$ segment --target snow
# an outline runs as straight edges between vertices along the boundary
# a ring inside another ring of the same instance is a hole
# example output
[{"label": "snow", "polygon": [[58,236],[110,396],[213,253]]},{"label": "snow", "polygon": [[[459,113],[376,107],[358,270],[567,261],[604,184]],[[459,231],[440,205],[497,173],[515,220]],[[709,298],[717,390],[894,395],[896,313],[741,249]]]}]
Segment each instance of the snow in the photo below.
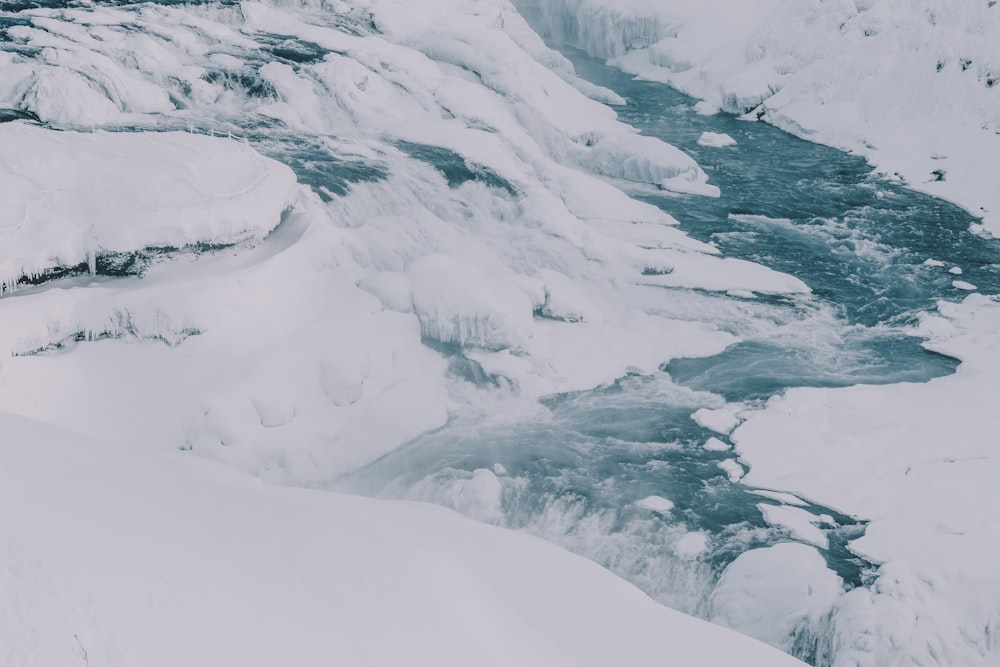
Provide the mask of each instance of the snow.
[{"label": "snow", "polygon": [[[670,216],[621,192],[622,180],[703,197],[719,193],[690,156],[617,122],[611,105],[625,100],[584,81],[502,0],[373,0],[356,4],[250,0],[237,6],[91,5],[20,12],[31,20],[8,29],[18,48],[0,55],[0,106],[32,113],[48,128],[20,122],[0,125],[0,274],[7,289],[22,277],[96,262],[96,254],[225,242],[238,248],[151,265],[142,277],[107,280],[85,274],[0,298],[0,398],[2,431],[0,504],[27,510],[0,515],[0,548],[15,566],[1,571],[0,629],[6,655],[47,664],[400,664],[423,660],[447,664],[800,664],[754,642],[668,611],[601,569],[547,545],[426,507],[269,486],[265,482],[320,487],[447,423],[463,410],[602,386],[628,373],[655,373],[672,357],[713,355],[738,341],[721,295],[782,294],[808,294],[804,282],[728,256],[681,233]],[[961,468],[988,499],[991,433],[974,418],[990,412],[991,374],[968,361],[961,372],[981,389],[970,410],[942,379],[919,391],[860,388],[803,399],[810,422],[760,428],[801,395],[795,390],[741,427],[742,405],[700,410],[695,421],[719,434],[733,433],[754,485],[787,490],[873,520],[857,549],[882,566],[875,588],[847,592],[811,546],[786,545],[748,553],[729,568],[713,604],[716,619],[782,646],[830,614],[843,659],[892,664],[883,650],[899,637],[915,662],[934,652],[962,665],[990,664],[998,628],[991,564],[996,521],[950,471]],[[767,121],[861,153],[914,184],[977,209],[994,139],[959,118],[945,133],[926,130],[956,106],[977,110],[990,128],[995,90],[966,91],[992,45],[984,38],[964,42],[977,53],[972,75],[957,74],[950,58],[941,85],[881,86],[879,68],[859,68],[858,25],[893,3],[741,3],[713,0],[712,11],[739,11],[729,28],[686,3],[626,1],[611,9],[577,0],[552,0],[544,14],[581,45],[706,98],[705,110],[763,104]],[[976,295],[923,325],[943,346],[976,355],[994,339],[992,301]],[[500,523],[503,467],[458,475],[439,500],[487,523]],[[322,159],[335,157],[378,174],[335,191],[268,158],[315,145]],[[831,79],[854,101],[862,85],[900,97],[898,129],[864,105],[861,125],[817,82],[840,70],[863,76]],[[938,33],[923,31],[915,47],[896,40],[912,13],[897,12],[871,35],[880,48],[932,53]],[[816,517],[801,509],[761,504],[770,521],[820,545]],[[293,64],[270,58],[257,40],[267,35],[314,46],[319,55]],[[458,183],[419,151],[451,151],[472,176]],[[707,534],[690,531],[672,546],[680,557],[696,561],[707,548]],[[851,16],[842,53],[816,38],[845,12]],[[888,421],[913,395],[928,406],[917,427]],[[240,130],[250,117],[259,153],[238,139],[205,136],[206,127]],[[848,424],[850,457],[812,451],[841,436],[832,423]],[[805,42],[784,43],[790,21],[804,17]],[[671,512],[671,500],[653,495],[636,504],[655,512]],[[901,486],[898,506],[880,495],[890,478]],[[730,458],[718,465],[735,482],[746,468]],[[25,420],[25,416],[88,435],[88,439]],[[970,7],[968,14],[988,30],[992,17]],[[934,167],[948,172],[944,180],[922,183]],[[955,32],[954,19],[939,16],[942,34]],[[932,153],[911,137],[938,137]],[[931,93],[915,105],[911,90]]]},{"label": "snow", "polygon": [[393,665],[430,661],[442,665],[537,665],[678,664],[796,665],[801,663],[751,639],[667,609],[598,566],[534,538],[481,524],[429,505],[372,500],[332,493],[273,487],[219,465],[174,453],[159,454],[97,442],[35,422],[0,413],[4,438],[0,445],[0,504],[15,510],[0,514],[0,549],[7,565],[0,572],[5,597],[0,611],[5,660],[10,664],[274,665],[366,664]]},{"label": "snow", "polygon": [[841,389],[793,389],[770,401],[765,411],[754,414],[731,435],[743,460],[752,465],[746,483],[773,489],[783,489],[870,521],[864,536],[852,543],[851,550],[880,565],[873,589],[857,589],[844,596],[834,609],[832,630],[840,664],[871,666],[902,662],[983,666],[995,664],[1000,655],[993,637],[1000,624],[1000,583],[994,561],[1000,525],[995,511],[997,466],[995,454],[994,391],[1000,372],[1000,304],[995,297],[972,294],[960,303],[939,302],[937,314],[924,316],[919,329],[930,338],[927,348],[963,360],[956,374],[921,384],[858,386]]},{"label": "snow", "polygon": [[910,186],[955,202],[984,219],[985,230],[995,234],[1000,228],[1000,191],[995,186],[995,160],[1000,151],[1000,86],[998,82],[1000,11],[994,2],[961,0],[945,5],[939,0],[868,0],[864,2],[712,0],[695,4],[678,0],[520,0],[515,4],[538,15],[542,28],[555,40],[571,44],[641,76],[666,82],[702,100],[698,110],[750,113],[797,135],[863,155],[886,174],[900,174]]}]

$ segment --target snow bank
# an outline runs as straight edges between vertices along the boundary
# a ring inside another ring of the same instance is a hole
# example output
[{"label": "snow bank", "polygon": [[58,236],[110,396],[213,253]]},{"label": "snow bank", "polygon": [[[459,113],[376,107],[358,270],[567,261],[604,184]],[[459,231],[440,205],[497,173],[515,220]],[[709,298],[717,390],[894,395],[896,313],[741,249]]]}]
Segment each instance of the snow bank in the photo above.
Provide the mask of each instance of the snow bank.
[{"label": "snow bank", "polygon": [[7,564],[0,572],[0,629],[6,661],[15,664],[268,665],[368,664],[395,665],[429,661],[442,665],[567,665],[652,664],[666,660],[678,665],[731,664],[792,667],[801,663],[751,639],[667,609],[598,566],[534,538],[486,526],[430,505],[378,501],[329,493],[271,487],[220,466],[190,458],[109,447],[42,424],[0,413],[1,505],[18,509],[0,514],[0,548]]},{"label": "snow bank", "polygon": [[837,665],[882,665],[900,661],[927,664],[993,665],[1000,656],[995,637],[1000,624],[1000,579],[993,559],[1000,545],[1000,519],[996,514],[998,466],[995,449],[995,387],[1000,374],[1000,301],[973,294],[960,303],[939,303],[939,315],[925,317],[920,332],[930,337],[929,348],[964,360],[956,374],[923,384],[860,386],[834,390],[794,388],[738,428],[732,437],[742,458],[752,466],[746,483],[767,488],[785,489],[871,521],[864,537],[852,543],[852,550],[881,565],[873,588],[851,591],[834,608],[831,625]]},{"label": "snow bank", "polygon": [[760,117],[799,136],[861,154],[887,174],[900,173],[912,187],[952,200],[983,219],[987,230],[1000,234],[1000,192],[995,186],[995,163],[1000,147],[1000,7],[990,1],[972,0],[944,3],[939,0],[871,0],[864,2],[710,0],[694,4],[680,0],[521,0],[515,4],[537,16],[542,27],[556,40],[577,46],[598,57],[609,58],[628,71],[668,83],[703,100],[699,108],[707,112],[718,110]]},{"label": "snow bank", "polygon": [[294,196],[295,176],[288,167],[266,158],[241,142],[183,133],[160,134],[55,132],[19,123],[0,124],[0,192],[0,292],[14,288],[20,278],[33,278],[47,271],[93,262],[97,253],[126,253],[152,247],[175,248],[201,243],[217,245],[260,240],[275,227]]}]

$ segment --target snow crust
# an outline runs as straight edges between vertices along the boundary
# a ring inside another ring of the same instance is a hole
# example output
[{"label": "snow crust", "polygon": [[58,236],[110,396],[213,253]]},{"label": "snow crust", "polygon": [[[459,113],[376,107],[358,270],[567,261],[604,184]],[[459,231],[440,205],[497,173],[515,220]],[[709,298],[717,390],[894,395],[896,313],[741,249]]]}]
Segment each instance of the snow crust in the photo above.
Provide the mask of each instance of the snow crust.
[{"label": "snow crust", "polygon": [[580,665],[637,664],[791,666],[803,664],[761,643],[665,608],[597,565],[537,539],[478,523],[432,505],[380,501],[326,492],[268,486],[225,467],[173,453],[157,454],[96,442],[32,421],[0,412],[0,505],[17,510],[0,513],[0,547],[6,567],[0,568],[0,634],[7,664],[140,664],[150,666],[401,664],[429,661],[442,665]]},{"label": "snow crust", "polygon": [[868,0],[864,2],[765,0],[749,3],[738,0],[712,0],[696,3],[672,0],[519,0],[518,6],[537,15],[544,29],[554,38],[613,61],[631,73],[666,82],[704,101],[698,107],[708,114],[719,110],[759,117],[797,135],[863,155],[888,175],[900,174],[910,186],[956,202],[983,219],[986,231],[1000,233],[1000,192],[995,186],[995,166],[1000,147],[1000,8],[985,0]]}]

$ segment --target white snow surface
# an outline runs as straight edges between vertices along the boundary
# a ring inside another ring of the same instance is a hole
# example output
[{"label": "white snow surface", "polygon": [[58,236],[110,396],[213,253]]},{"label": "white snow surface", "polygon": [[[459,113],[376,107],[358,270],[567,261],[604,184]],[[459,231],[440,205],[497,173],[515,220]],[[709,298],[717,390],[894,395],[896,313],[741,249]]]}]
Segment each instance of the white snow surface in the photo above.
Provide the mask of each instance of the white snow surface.
[{"label": "white snow surface", "polygon": [[0,570],[0,649],[5,665],[131,664],[148,666],[399,665],[409,664],[565,666],[627,664],[791,666],[803,664],[755,640],[665,608],[597,565],[535,538],[489,526],[427,504],[379,501],[326,492],[274,487],[220,465],[175,453],[155,453],[93,441],[29,420],[0,412],[0,507],[0,548],[5,564]]},{"label": "white snow surface", "polygon": [[741,114],[749,112],[799,136],[861,154],[887,174],[900,174],[910,186],[953,201],[983,219],[987,231],[1000,234],[1000,188],[996,188],[996,167],[1000,149],[1000,6],[988,0],[755,0],[703,0],[696,3],[683,0],[518,0],[518,6],[534,12],[549,35],[647,78],[664,81],[704,101],[698,108],[708,113],[720,110]]}]

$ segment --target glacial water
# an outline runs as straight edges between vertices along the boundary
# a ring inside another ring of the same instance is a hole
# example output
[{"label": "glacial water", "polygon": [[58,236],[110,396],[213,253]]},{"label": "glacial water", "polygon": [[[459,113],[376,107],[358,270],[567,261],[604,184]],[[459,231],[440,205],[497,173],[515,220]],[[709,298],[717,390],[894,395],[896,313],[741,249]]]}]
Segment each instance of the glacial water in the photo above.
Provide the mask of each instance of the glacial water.
[{"label": "glacial water", "polygon": [[[907,189],[895,179],[874,173],[863,159],[795,138],[768,125],[724,115],[706,116],[694,112],[695,101],[662,84],[638,81],[579,52],[566,51],[584,78],[612,89],[629,101],[618,110],[621,119],[647,134],[664,139],[693,155],[723,192],[719,199],[676,195],[626,183],[618,185],[675,216],[686,233],[717,246],[726,255],[751,260],[799,277],[813,289],[811,298],[760,298],[752,302],[721,295],[718,324],[745,339],[713,358],[672,360],[656,377],[631,376],[594,391],[550,397],[543,402],[547,410],[522,419],[460,418],[342,481],[349,488],[380,496],[417,498],[441,503],[480,519],[534,533],[600,562],[667,604],[695,614],[710,614],[710,593],[724,567],[746,550],[797,538],[764,521],[759,504],[781,504],[732,479],[718,465],[733,453],[707,451],[701,446],[714,435],[690,418],[695,409],[728,401],[753,406],[790,387],[923,381],[955,371],[957,361],[925,350],[911,332],[919,314],[933,309],[937,299],[959,300],[966,294],[951,284],[960,278],[989,293],[1000,291],[1000,256],[995,243],[969,232],[975,219],[955,206]],[[806,502],[805,510],[834,520],[822,526],[830,545],[821,552],[848,586],[866,585],[874,568],[851,554],[847,544],[864,533],[864,522]],[[738,142],[735,147],[715,148],[697,144],[703,132],[727,133]],[[652,495],[671,500],[673,509],[658,512],[635,504]],[[466,363],[452,366],[475,380]],[[930,258],[944,266],[925,265]]]}]

